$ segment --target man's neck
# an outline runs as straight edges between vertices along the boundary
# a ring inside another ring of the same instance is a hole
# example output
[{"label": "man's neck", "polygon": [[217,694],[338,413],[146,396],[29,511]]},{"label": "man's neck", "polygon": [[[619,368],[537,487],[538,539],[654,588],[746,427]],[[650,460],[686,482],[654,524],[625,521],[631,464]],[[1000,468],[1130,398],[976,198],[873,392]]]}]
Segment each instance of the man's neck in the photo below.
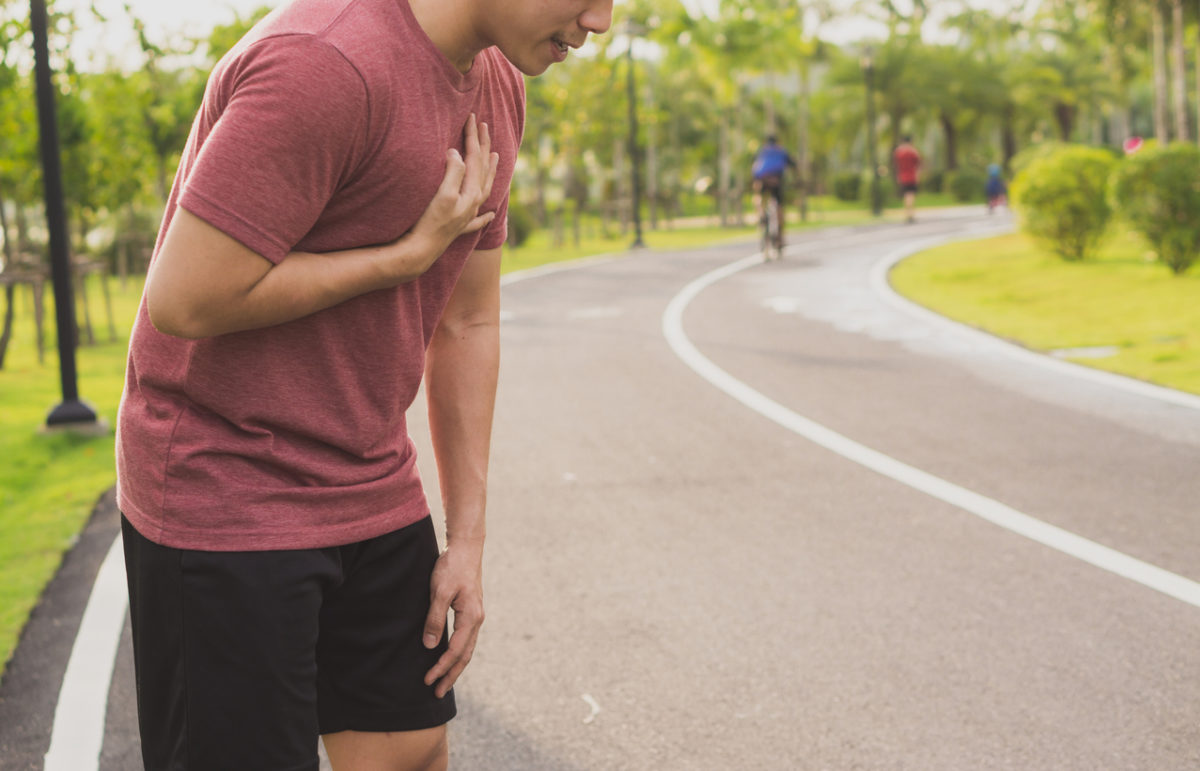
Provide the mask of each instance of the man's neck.
[{"label": "man's neck", "polygon": [[469,0],[408,0],[417,22],[435,45],[461,73],[469,71],[475,56],[487,46],[476,34],[473,22],[474,3]]}]

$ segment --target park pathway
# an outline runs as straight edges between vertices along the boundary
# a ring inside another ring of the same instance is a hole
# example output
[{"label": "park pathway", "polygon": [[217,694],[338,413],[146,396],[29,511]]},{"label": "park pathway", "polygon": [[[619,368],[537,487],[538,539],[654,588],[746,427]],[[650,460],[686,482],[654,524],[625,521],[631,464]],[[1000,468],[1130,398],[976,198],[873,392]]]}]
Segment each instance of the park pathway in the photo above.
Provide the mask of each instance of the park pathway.
[{"label": "park pathway", "polygon": [[[883,288],[881,263],[927,244],[1002,231],[1012,223],[961,209],[907,225],[794,234],[785,260],[768,264],[745,262],[750,246],[627,255],[511,280],[504,290],[504,357],[494,441],[486,569],[488,618],[475,659],[459,687],[460,718],[452,725],[453,768],[495,770],[732,769],[1196,769],[1200,764],[1200,550],[1200,400],[1175,399],[1038,364],[1005,345],[904,308]],[[111,503],[103,504],[32,623],[0,694],[0,769],[38,768],[48,747],[55,701],[90,582],[116,530]],[[133,769],[136,755],[127,628],[118,650],[105,721],[101,770]],[[426,439],[418,435],[427,480],[434,479]]]}]

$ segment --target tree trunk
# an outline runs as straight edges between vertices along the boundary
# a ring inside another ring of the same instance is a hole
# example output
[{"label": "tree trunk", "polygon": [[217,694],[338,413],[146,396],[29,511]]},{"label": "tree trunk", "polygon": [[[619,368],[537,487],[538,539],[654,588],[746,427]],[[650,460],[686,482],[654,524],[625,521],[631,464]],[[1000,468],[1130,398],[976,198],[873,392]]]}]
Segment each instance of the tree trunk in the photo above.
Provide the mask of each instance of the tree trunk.
[{"label": "tree trunk", "polygon": [[626,200],[625,187],[626,174],[625,169],[625,145],[624,140],[618,138],[614,140],[613,151],[615,179],[613,188],[616,216],[618,220],[620,233],[623,237],[627,234],[630,224],[630,207]]},{"label": "tree trunk", "polygon": [[741,160],[740,150],[746,146],[746,116],[749,107],[744,88],[740,79],[737,84],[737,108],[735,114],[735,123],[729,155],[729,159],[731,171],[731,213],[734,218],[734,224],[740,226],[743,221],[744,198],[745,186],[742,182],[744,178],[740,164],[735,166],[733,162]]},{"label": "tree trunk", "polygon": [[164,205],[168,204],[169,190],[167,180],[167,168],[168,158],[166,154],[159,153],[157,160],[157,178],[160,197]]},{"label": "tree trunk", "polygon": [[1016,133],[1014,128],[1016,107],[1011,102],[1005,105],[1002,117],[1001,137],[1003,160],[1003,168],[1006,173],[1011,173],[1011,162],[1017,151]]},{"label": "tree trunk", "polygon": [[549,174],[547,164],[543,162],[543,147],[544,135],[539,131],[537,139],[533,144],[535,165],[535,200],[533,216],[538,225],[543,228],[547,225],[546,190]]},{"label": "tree trunk", "polygon": [[12,336],[14,317],[15,289],[15,285],[8,283],[5,287],[5,298],[6,302],[3,323],[3,327],[0,331],[0,370],[3,370],[8,346]]},{"label": "tree trunk", "polygon": [[659,210],[659,188],[658,184],[659,170],[657,144],[657,122],[649,122],[647,126],[646,177],[646,191],[649,207],[649,225],[652,230],[658,230]]},{"label": "tree trunk", "polygon": [[765,76],[766,89],[765,87],[764,122],[766,129],[766,133],[772,135],[777,135],[777,119],[774,100],[774,94],[773,73],[767,72]]},{"label": "tree trunk", "polygon": [[1161,5],[1159,0],[1151,0],[1152,28],[1152,52],[1154,87],[1154,122],[1155,138],[1161,143],[1169,142],[1168,109],[1167,66],[1166,62],[1164,17]]},{"label": "tree trunk", "polygon": [[801,219],[805,223],[808,219],[808,188],[810,183],[809,156],[809,115],[810,93],[809,66],[806,62],[798,73],[800,98],[798,128],[799,133],[798,142],[798,174],[797,190]]},{"label": "tree trunk", "polygon": [[1196,86],[1197,130],[1197,142],[1200,143],[1200,23],[1197,26],[1197,35],[1195,51],[1196,60],[1195,65],[1195,70],[1197,75]]},{"label": "tree trunk", "polygon": [[958,169],[957,150],[957,132],[951,116],[943,112],[939,117],[944,131],[946,146],[946,172],[954,171]]},{"label": "tree trunk", "polygon": [[727,113],[722,112],[719,121],[718,152],[718,203],[720,224],[723,228],[729,225],[730,171],[729,148],[729,129]]},{"label": "tree trunk", "polygon": [[1070,142],[1071,137],[1074,127],[1077,109],[1073,106],[1060,102],[1055,105],[1054,111],[1055,119],[1059,129],[1060,139],[1063,142]]},{"label": "tree trunk", "polygon": [[24,208],[19,201],[15,204],[14,220],[17,232],[16,245],[17,256],[29,250],[28,219]]},{"label": "tree trunk", "polygon": [[1187,101],[1187,78],[1186,51],[1184,41],[1184,32],[1185,26],[1183,0],[1172,0],[1172,62],[1174,66],[1174,90],[1176,139],[1180,141],[1189,141],[1189,113]]},{"label": "tree trunk", "polygon": [[[3,368],[9,343],[11,339],[14,319],[15,286],[8,283],[5,287],[5,297],[6,301],[3,326],[0,330],[0,371]],[[11,270],[13,263],[13,255],[14,251],[9,236],[9,229],[3,196],[0,196],[0,235],[4,242],[4,256],[5,262],[3,272]]]}]

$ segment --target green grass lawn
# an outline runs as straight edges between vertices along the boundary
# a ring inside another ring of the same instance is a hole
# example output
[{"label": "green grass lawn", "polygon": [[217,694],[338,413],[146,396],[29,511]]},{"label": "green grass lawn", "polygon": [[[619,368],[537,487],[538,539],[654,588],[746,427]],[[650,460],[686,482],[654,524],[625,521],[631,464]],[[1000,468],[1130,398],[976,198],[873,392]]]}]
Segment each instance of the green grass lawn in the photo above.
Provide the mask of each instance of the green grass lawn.
[{"label": "green grass lawn", "polygon": [[1118,228],[1095,258],[1083,263],[1067,263],[1020,234],[937,248],[909,258],[896,267],[891,276],[893,286],[905,296],[944,315],[1043,352],[1077,348],[1115,349],[1112,354],[1100,357],[1065,357],[1080,363],[1200,395],[1200,268],[1176,277],[1157,260],[1144,240],[1130,230]]},{"label": "green grass lawn", "polygon": [[[6,460],[0,466],[0,661],[7,662],[29,613],[92,510],[98,496],[114,483],[113,437],[84,438],[61,434],[39,434],[49,410],[62,400],[54,330],[52,293],[47,290],[46,349],[44,363],[37,360],[31,291],[25,286],[17,290],[14,332],[4,369],[0,373],[0,456]],[[140,282],[131,282],[123,291],[110,279],[117,338],[110,341],[98,279],[93,277],[86,283],[98,345],[81,347],[77,354],[79,393],[110,425],[114,422],[123,382],[127,336],[140,294]]]}]

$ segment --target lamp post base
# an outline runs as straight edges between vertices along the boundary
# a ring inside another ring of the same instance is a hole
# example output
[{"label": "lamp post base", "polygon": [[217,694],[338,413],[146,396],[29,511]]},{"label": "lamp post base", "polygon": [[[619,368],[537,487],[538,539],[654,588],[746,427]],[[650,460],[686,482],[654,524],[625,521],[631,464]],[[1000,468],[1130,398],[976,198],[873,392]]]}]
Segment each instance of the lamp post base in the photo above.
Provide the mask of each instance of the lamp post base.
[{"label": "lamp post base", "polygon": [[52,409],[47,418],[43,431],[49,433],[65,432],[93,436],[105,435],[109,432],[110,428],[107,422],[99,418],[94,410],[84,402],[79,400],[65,400]]}]

